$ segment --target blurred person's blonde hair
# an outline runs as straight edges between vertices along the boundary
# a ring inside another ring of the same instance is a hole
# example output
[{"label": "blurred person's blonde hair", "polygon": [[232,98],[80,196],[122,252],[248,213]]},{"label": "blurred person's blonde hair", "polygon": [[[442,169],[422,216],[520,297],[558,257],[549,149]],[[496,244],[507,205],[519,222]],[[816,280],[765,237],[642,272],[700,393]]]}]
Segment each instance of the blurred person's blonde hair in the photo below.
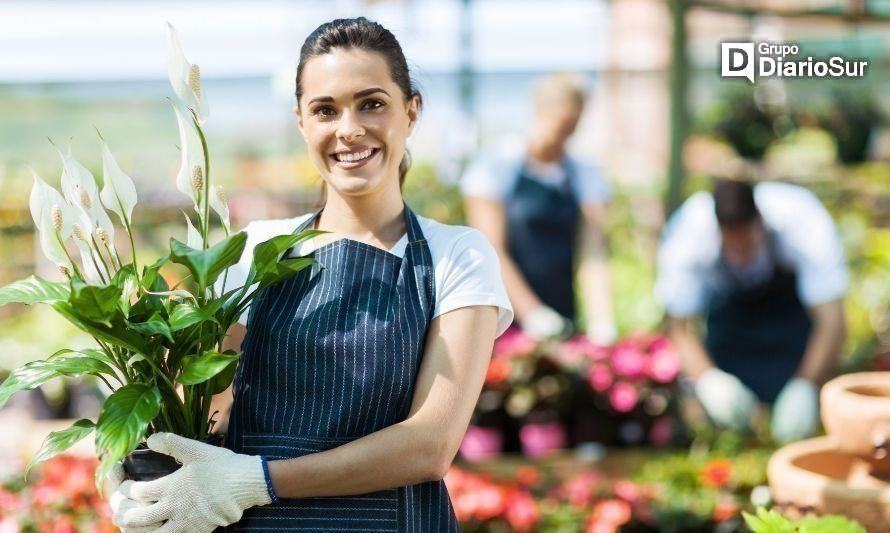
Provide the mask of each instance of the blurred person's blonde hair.
[{"label": "blurred person's blonde hair", "polygon": [[544,76],[536,82],[534,92],[534,102],[536,106],[544,105],[555,100],[562,101],[568,101],[576,105],[580,108],[584,105],[587,95],[587,89],[585,85],[583,77],[579,74],[574,72],[555,72]]}]

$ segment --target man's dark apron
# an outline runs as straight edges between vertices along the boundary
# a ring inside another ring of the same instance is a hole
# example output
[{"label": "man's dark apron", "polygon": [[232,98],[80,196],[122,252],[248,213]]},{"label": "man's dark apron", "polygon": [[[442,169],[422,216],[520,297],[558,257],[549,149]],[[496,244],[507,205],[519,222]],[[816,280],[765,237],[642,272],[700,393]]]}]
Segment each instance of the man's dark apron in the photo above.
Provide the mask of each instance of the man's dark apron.
[{"label": "man's dark apron", "polygon": [[508,252],[533,291],[542,302],[573,322],[577,319],[574,290],[574,262],[581,212],[579,204],[573,191],[573,186],[576,179],[574,168],[567,160],[564,164],[568,176],[562,185],[557,187],[545,184],[529,176],[524,164],[520,172],[515,187],[505,200]]},{"label": "man's dark apron", "polygon": [[707,318],[706,347],[715,364],[723,370],[736,376],[758,396],[761,401],[771,403],[775,400],[784,385],[796,372],[804,354],[811,330],[811,319],[797,295],[796,273],[778,264],[772,235],[769,242],[773,273],[768,280],[754,287],[742,288],[734,278],[732,272],[721,258],[720,274],[725,281],[726,290],[716,291],[711,300]]},{"label": "man's dark apron", "polygon": [[[342,239],[322,246],[313,252],[317,264],[282,283],[268,288],[253,302],[234,387],[234,398],[226,446],[238,453],[267,456],[270,460],[297,457],[335,448],[406,419],[409,412],[427,331],[435,305],[434,271],[430,252],[415,214],[405,205],[408,241],[404,259],[358,240]],[[443,480],[358,495],[297,499],[247,510],[241,521],[226,530],[305,531],[459,531],[458,524]],[[296,233],[309,227],[318,213],[296,229]]]}]

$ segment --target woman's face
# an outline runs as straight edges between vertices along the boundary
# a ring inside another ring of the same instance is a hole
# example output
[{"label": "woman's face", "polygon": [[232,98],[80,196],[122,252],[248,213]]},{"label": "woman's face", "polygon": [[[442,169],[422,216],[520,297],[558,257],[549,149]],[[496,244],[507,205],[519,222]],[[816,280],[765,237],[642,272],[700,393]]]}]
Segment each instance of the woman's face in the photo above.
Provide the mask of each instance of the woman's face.
[{"label": "woman's face", "polygon": [[296,110],[299,127],[307,143],[311,159],[329,187],[341,195],[359,196],[388,187],[398,187],[398,167],[405,153],[406,138],[410,135],[418,113],[418,103],[416,97],[406,101],[403,93],[391,78],[389,66],[381,54],[357,49],[336,49],[330,53],[313,58],[305,63],[302,73],[302,94]]}]

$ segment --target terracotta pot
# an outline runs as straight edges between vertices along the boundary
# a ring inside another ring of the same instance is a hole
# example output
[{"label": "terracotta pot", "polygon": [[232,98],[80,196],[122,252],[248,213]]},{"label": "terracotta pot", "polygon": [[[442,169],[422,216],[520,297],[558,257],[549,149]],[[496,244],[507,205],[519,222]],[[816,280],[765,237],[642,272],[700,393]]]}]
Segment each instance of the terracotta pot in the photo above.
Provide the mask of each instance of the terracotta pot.
[{"label": "terracotta pot", "polygon": [[[148,448],[145,443],[141,443],[133,452],[124,458],[123,463],[126,479],[137,481],[150,481],[167,475],[179,469],[182,465],[170,456],[156,452]],[[224,439],[223,435],[213,434],[205,438],[204,442],[217,446],[222,446]]]},{"label": "terracotta pot", "polygon": [[836,441],[829,437],[821,437],[797,442],[784,447],[773,455],[768,466],[768,476],[773,498],[777,508],[789,514],[840,514],[858,521],[869,531],[885,531],[890,519],[890,481],[871,472],[869,462],[837,450]]},{"label": "terracotta pot", "polygon": [[841,376],[827,383],[821,390],[821,406],[822,420],[827,432],[836,440],[838,450],[858,456],[869,461],[876,472],[883,473],[890,473],[890,372],[868,372]]}]

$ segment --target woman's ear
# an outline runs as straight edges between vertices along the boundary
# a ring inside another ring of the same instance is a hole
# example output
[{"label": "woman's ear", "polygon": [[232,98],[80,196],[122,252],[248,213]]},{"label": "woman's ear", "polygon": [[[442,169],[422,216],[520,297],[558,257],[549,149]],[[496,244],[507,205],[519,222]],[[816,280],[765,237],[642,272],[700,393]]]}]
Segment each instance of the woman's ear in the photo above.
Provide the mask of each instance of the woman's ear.
[{"label": "woman's ear", "polygon": [[296,117],[297,121],[297,125],[299,130],[305,139],[305,132],[303,126],[303,121],[299,106],[296,105],[293,107],[293,111]]},{"label": "woman's ear", "polygon": [[409,122],[409,137],[413,131],[419,115],[419,106],[420,102],[417,96],[414,96],[409,99],[407,103],[406,112],[408,116]]}]

